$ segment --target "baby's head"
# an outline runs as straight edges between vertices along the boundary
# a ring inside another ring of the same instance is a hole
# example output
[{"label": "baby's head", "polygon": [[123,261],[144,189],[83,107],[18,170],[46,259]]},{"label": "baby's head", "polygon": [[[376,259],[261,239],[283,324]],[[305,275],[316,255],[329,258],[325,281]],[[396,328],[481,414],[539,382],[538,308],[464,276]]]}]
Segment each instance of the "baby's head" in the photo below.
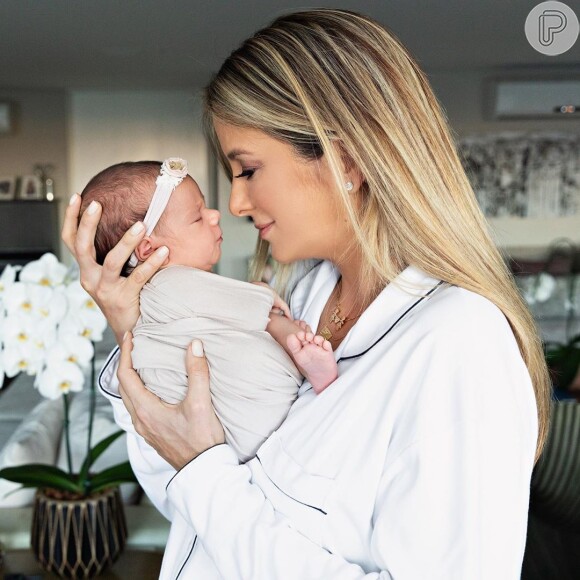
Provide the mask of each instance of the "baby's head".
[{"label": "baby's head", "polygon": [[[165,209],[153,231],[142,240],[135,251],[139,263],[145,260],[158,248],[166,245],[169,249],[169,255],[163,267],[179,264],[209,271],[221,256],[221,231],[219,225],[220,211],[206,208],[204,197],[195,181],[188,174],[173,191]],[[96,259],[99,264],[103,264],[106,255],[120,240],[129,228],[137,221],[143,221],[152,199],[162,164],[156,161],[122,162],[107,168],[91,179],[81,194],[82,200],[79,219],[92,201],[98,201],[102,207],[102,213],[95,237]],[[133,269],[127,261],[122,270],[122,275],[127,276]]]}]

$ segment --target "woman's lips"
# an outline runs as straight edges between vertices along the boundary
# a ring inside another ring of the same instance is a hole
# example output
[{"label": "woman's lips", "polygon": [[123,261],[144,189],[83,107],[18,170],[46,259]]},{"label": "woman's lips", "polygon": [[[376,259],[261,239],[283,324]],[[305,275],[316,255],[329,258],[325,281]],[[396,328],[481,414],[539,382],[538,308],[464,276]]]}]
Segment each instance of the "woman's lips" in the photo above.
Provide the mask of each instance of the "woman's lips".
[{"label": "woman's lips", "polygon": [[261,239],[265,239],[265,237],[270,230],[274,222],[271,222],[271,223],[265,226],[256,226],[259,230],[259,234]]}]

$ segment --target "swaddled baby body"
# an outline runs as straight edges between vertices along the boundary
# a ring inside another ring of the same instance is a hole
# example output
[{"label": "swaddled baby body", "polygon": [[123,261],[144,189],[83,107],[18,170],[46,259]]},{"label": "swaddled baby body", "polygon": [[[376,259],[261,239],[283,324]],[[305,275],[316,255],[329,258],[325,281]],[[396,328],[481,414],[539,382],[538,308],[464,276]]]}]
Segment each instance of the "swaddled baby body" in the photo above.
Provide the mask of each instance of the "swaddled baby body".
[{"label": "swaddled baby body", "polygon": [[238,281],[200,270],[181,266],[170,266],[155,275],[141,292],[141,316],[134,330],[133,363],[147,387],[167,402],[176,403],[184,398],[188,386],[184,365],[184,352],[193,337],[201,337],[210,368],[212,400],[218,417],[224,427],[227,441],[244,460],[253,457],[258,447],[283,420],[296,396],[303,377],[289,356],[266,330],[273,301],[273,295],[267,288]]},{"label": "swaddled baby body", "polygon": [[142,289],[140,299],[141,315],[134,329],[133,364],[148,389],[170,404],[184,399],[188,386],[185,365],[185,351],[194,337],[202,340],[210,370],[211,396],[216,413],[222,423],[227,440],[243,462],[252,457],[261,444],[283,420],[296,396],[304,374],[318,394],[337,377],[337,367],[330,343],[321,336],[315,335],[304,321],[292,321],[288,307],[272,289],[266,286],[231,279],[213,274],[211,269],[221,256],[221,234],[218,211],[206,207],[204,198],[196,183],[187,173],[185,161],[175,158],[163,162],[128,162],[109,167],[94,177],[82,193],[83,202],[81,214],[93,200],[102,204],[102,214],[95,238],[98,262],[103,263],[105,256],[136,221],[144,221],[146,235],[122,270],[125,275],[160,247],[168,246],[169,254],[165,264]]}]

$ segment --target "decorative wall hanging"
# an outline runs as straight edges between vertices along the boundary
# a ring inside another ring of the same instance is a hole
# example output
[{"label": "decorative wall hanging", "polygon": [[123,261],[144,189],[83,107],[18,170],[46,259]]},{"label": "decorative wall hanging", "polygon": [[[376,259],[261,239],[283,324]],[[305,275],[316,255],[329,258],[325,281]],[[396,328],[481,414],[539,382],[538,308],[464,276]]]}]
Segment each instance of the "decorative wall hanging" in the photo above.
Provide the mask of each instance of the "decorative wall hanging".
[{"label": "decorative wall hanging", "polygon": [[469,177],[481,207],[487,217],[519,217],[552,218],[580,214],[580,134],[560,133],[502,133],[496,134],[468,136],[459,140],[458,146],[463,165]]}]

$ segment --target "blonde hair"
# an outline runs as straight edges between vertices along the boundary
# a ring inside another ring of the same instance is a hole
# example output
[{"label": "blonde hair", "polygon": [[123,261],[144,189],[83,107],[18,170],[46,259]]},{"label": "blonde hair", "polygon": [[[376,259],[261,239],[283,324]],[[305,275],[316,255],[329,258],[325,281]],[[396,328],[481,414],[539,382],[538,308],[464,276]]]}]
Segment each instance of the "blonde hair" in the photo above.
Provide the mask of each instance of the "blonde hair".
[{"label": "blonde hair", "polygon": [[[445,115],[422,71],[396,37],[382,26],[366,16],[345,10],[317,9],[283,16],[244,42],[241,47],[230,55],[205,91],[205,129],[230,180],[232,171],[220,148],[213,127],[213,120],[260,130],[277,139],[291,144],[299,155],[306,159],[326,158],[336,180],[336,186],[354,233],[353,241],[364,257],[361,278],[370,282],[360,291],[370,297],[394,279],[406,264],[413,264],[432,276],[484,296],[499,307],[510,324],[534,386],[539,424],[536,461],[540,455],[547,436],[551,385],[536,325],[492,237],[460,160]],[[356,166],[363,177],[362,205],[357,209],[344,185],[340,162],[346,160]],[[259,279],[268,255],[269,244],[259,239],[253,265],[252,277]],[[283,293],[294,269],[301,264],[277,265],[278,290]]]}]

